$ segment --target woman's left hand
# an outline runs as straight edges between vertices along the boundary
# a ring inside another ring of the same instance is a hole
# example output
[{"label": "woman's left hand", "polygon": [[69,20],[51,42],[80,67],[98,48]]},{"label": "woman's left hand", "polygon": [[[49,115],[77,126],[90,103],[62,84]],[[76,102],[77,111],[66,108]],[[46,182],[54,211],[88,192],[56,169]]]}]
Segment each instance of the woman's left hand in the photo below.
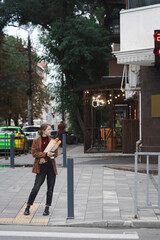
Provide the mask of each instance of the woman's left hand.
[{"label": "woman's left hand", "polygon": [[47,152],[47,156],[49,157],[52,157],[53,155],[53,153],[51,152]]}]

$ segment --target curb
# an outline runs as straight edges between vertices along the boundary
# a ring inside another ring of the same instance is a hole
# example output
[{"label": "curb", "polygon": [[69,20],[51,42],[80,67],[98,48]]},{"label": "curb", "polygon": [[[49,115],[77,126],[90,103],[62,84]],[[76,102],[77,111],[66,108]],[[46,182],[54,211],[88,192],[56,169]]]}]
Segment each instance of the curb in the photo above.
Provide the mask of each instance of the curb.
[{"label": "curb", "polygon": [[[69,227],[85,227],[103,228],[160,228],[160,220],[153,220],[150,221],[136,220],[131,221],[115,220],[107,221],[92,222],[80,223],[68,223],[62,226]],[[56,225],[57,227],[59,226],[57,225]]]},{"label": "curb", "polygon": [[0,223],[0,225],[15,225],[39,226],[58,227],[56,228],[63,227],[70,227],[89,228],[99,228],[118,229],[133,229],[148,228],[152,228],[159,229],[160,227],[160,220],[142,221],[144,220],[135,220],[131,221],[127,220],[126,221],[120,220],[109,220],[107,221],[89,222],[70,223],[62,224],[50,223],[46,225],[42,224],[37,224],[39,225],[32,223],[33,224],[28,224],[6,223]]}]

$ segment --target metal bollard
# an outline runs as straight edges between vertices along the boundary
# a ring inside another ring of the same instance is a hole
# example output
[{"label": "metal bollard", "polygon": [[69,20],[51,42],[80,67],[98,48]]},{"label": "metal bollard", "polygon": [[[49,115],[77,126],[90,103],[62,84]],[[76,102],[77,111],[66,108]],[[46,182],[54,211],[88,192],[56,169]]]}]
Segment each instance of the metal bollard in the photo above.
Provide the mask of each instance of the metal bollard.
[{"label": "metal bollard", "polygon": [[73,166],[73,159],[69,158],[68,160],[67,158],[67,196],[68,212],[68,217],[66,218],[70,219],[74,218],[74,181]]},{"label": "metal bollard", "polygon": [[5,160],[8,160],[9,151],[8,146],[8,134],[5,133],[4,135],[5,137],[4,144],[5,142]]},{"label": "metal bollard", "polygon": [[14,168],[14,136],[12,133],[10,136],[10,167],[13,168]]},{"label": "metal bollard", "polygon": [[66,167],[66,134],[63,134],[62,137],[63,151],[63,167]]}]

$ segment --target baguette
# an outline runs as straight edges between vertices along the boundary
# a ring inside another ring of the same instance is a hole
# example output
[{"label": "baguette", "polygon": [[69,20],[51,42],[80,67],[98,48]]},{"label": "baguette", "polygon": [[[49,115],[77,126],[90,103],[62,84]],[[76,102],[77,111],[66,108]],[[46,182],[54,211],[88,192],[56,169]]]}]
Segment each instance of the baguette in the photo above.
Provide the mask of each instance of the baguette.
[{"label": "baguette", "polygon": [[[47,146],[44,151],[45,152],[53,152],[58,148],[61,143],[61,141],[57,138],[55,139],[50,140],[49,144]],[[40,158],[39,164],[43,164],[47,162],[46,161],[45,158]],[[54,154],[52,158],[51,156],[51,159],[54,159]]]}]

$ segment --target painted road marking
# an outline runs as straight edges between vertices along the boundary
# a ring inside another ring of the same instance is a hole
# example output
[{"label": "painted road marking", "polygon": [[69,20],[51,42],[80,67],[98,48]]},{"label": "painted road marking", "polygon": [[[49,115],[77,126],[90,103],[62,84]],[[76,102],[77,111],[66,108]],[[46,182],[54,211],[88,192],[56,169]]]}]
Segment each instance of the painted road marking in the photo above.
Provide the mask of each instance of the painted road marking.
[{"label": "painted road marking", "polygon": [[34,218],[34,216],[37,210],[40,205],[40,203],[34,203],[30,210],[30,215],[26,216],[25,217],[24,212],[26,205],[25,203],[15,218],[0,218],[0,223],[6,223],[23,224],[31,224],[29,223],[34,224],[32,223],[36,224],[40,224],[47,225],[49,221],[49,218]]},{"label": "painted road marking", "polygon": [[134,233],[128,232],[130,233],[125,232],[121,234],[105,234],[87,233],[72,233],[54,232],[34,232],[16,231],[0,231],[0,236],[15,237],[43,237],[54,238],[52,237],[59,238],[69,238],[82,239],[86,238],[93,239],[130,239],[130,240],[135,239],[139,239],[137,232],[132,232]]},{"label": "painted road marking", "polygon": [[26,216],[25,214],[24,216],[24,212],[26,205],[25,203],[24,205],[21,209],[18,214],[13,221],[13,223],[18,223],[29,224],[40,204],[39,203],[35,203],[31,206],[30,211],[30,215]]}]

